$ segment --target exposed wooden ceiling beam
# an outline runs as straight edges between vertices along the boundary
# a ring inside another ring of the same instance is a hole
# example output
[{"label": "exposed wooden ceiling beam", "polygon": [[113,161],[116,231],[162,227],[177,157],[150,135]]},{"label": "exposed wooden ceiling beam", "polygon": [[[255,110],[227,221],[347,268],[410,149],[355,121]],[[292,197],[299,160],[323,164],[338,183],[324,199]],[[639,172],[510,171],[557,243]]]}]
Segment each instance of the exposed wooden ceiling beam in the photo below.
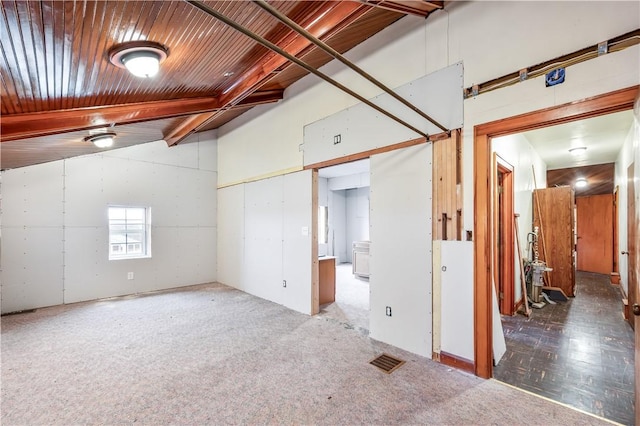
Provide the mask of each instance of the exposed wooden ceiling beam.
[{"label": "exposed wooden ceiling beam", "polygon": [[409,14],[426,18],[429,14],[435,10],[442,9],[444,8],[444,1],[406,0],[402,1],[398,0],[359,0],[363,3],[373,6],[405,14]]},{"label": "exposed wooden ceiling beam", "polygon": [[[263,61],[259,62],[239,79],[240,83],[221,96],[221,111],[213,113],[209,112],[192,117],[174,128],[164,137],[168,145],[175,145],[222,113],[230,106],[241,105],[237,100],[242,99],[270,80],[275,73],[291,65],[287,59],[279,55],[269,52]],[[317,38],[326,39],[335,34],[366,13],[369,9],[368,7],[356,2],[327,2],[313,14],[307,17],[301,25]],[[302,56],[315,46],[310,41],[290,29],[286,36],[274,43],[293,56]]]},{"label": "exposed wooden ceiling beam", "polygon": [[[3,142],[81,130],[107,127],[144,121],[161,119],[214,111],[220,109],[221,103],[218,97],[202,97],[161,101],[153,101],[120,105],[93,107],[24,114],[5,115],[0,122],[0,141]],[[273,90],[262,92],[255,92],[238,102],[237,106],[257,105],[281,100],[283,96],[283,90]]]}]

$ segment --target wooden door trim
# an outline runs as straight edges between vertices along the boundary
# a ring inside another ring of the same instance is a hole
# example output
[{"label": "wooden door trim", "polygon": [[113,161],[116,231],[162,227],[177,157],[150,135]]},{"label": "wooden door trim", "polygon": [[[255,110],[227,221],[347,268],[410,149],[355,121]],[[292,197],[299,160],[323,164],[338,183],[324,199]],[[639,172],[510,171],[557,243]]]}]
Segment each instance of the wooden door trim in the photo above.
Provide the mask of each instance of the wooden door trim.
[{"label": "wooden door trim", "polygon": [[474,126],[474,231],[475,235],[474,248],[474,337],[475,375],[489,379],[492,375],[492,319],[491,278],[492,274],[491,255],[491,235],[489,229],[491,214],[491,138],[525,131],[631,109],[638,94],[640,86],[635,86],[566,104]]},{"label": "wooden door trim", "polygon": [[497,281],[502,277],[502,283],[511,283],[511,285],[503,286],[503,294],[501,299],[498,293],[501,314],[506,315],[513,315],[515,311],[514,263],[514,214],[513,173],[514,167],[497,153],[494,152],[493,163],[494,172],[493,173],[494,178],[497,178],[498,173],[503,173],[504,177],[503,186],[503,199],[502,212],[498,211],[498,193],[497,195],[498,182],[494,181],[493,197],[494,195],[494,214],[493,229],[494,253],[494,268],[497,268],[499,251],[498,246],[500,242],[498,236],[498,227],[500,224],[499,216],[503,217],[501,233],[503,244],[502,259],[500,271],[493,271]]},{"label": "wooden door trim", "polygon": [[615,186],[613,193],[612,224],[613,222],[613,253],[612,276],[617,273],[619,274],[619,259],[618,255],[619,249],[619,239],[618,235],[619,229],[618,210],[619,196],[619,186]]}]

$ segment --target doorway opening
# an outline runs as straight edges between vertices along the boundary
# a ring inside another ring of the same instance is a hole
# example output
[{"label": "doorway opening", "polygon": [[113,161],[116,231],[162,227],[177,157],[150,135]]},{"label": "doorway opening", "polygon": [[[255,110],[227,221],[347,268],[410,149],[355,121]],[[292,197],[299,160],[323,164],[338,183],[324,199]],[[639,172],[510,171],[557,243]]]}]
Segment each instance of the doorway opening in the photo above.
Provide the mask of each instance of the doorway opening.
[{"label": "doorway opening", "polygon": [[[323,279],[323,268],[329,268],[331,264],[335,264],[335,282],[334,293],[326,297],[320,296],[320,315],[342,322],[366,335],[369,334],[370,293],[369,288],[369,204],[370,173],[369,158],[318,169],[318,194],[319,224],[318,236],[325,234],[327,238],[319,238],[318,248],[321,288]],[[321,220],[321,214],[326,214],[326,221]]]},{"label": "doorway opening", "polygon": [[[592,309],[578,307],[579,296],[588,296],[588,287],[610,288],[609,274],[597,274],[578,271],[577,297],[564,306],[573,305],[579,309],[565,309],[561,319],[551,317],[552,309],[531,312],[533,318],[526,318],[513,329],[505,328],[507,334],[512,332],[516,341],[521,344],[520,351],[524,358],[516,361],[517,367],[535,381],[538,390],[555,381],[554,386],[548,386],[546,396],[560,401],[562,396],[568,397],[563,402],[608,418],[620,409],[616,407],[605,414],[607,401],[598,400],[593,403],[593,407],[600,407],[600,413],[579,405],[587,403],[578,383],[569,389],[562,389],[555,378],[575,376],[579,379],[602,380],[612,377],[616,372],[612,367],[618,362],[628,369],[628,357],[614,360],[605,360],[609,353],[619,355],[622,351],[610,352],[614,349],[621,349],[609,336],[601,336],[595,341],[587,329],[595,320]],[[520,132],[529,130],[630,109],[638,87],[617,92],[617,100],[604,96],[584,101],[579,110],[572,111],[572,107],[559,111],[552,109],[529,114],[526,119],[518,117],[476,127],[476,141],[474,153],[476,170],[476,258],[476,374],[487,378],[505,373],[499,363],[495,371],[490,359],[491,337],[478,332],[483,322],[490,327],[490,308],[487,290],[492,291],[491,281],[497,273],[494,268],[486,273],[481,266],[481,260],[496,249],[490,244],[495,239],[493,231],[477,226],[485,218],[496,217],[499,201],[492,201],[492,194],[500,179],[496,174],[495,184],[484,185],[491,172],[491,152],[501,136],[511,135],[514,139]],[[541,328],[558,332],[557,336],[571,333],[563,328],[572,320],[577,334],[563,342],[558,337],[554,342],[552,337],[534,328],[536,320],[540,320]],[[524,191],[521,182],[516,182],[516,214],[525,197],[531,205],[531,191],[535,185],[529,185],[528,191]],[[633,367],[630,371],[618,376],[618,384],[633,386]],[[518,153],[520,160],[529,148],[515,147],[511,144],[511,149]],[[564,357],[570,360],[568,366],[558,366],[553,362]],[[633,338],[631,334],[626,344],[627,353],[633,353]],[[627,417],[614,419],[624,422],[633,422],[633,413],[626,412]],[[598,366],[599,376],[594,376],[593,364],[597,359],[604,362]],[[621,306],[611,308],[619,321],[622,317]],[[532,226],[532,220],[519,222],[524,225],[520,235],[526,236],[525,226]],[[513,370],[503,376],[507,382],[518,374]],[[557,345],[550,349],[539,346],[546,341]],[[523,174],[516,162],[516,175]],[[598,351],[591,351],[592,344],[598,344]],[[539,182],[546,173],[540,171],[538,175]],[[504,359],[512,358],[517,355],[507,353]],[[528,176],[535,176],[529,164]],[[629,397],[628,392],[624,397],[633,400],[633,389]],[[546,182],[541,182],[537,188],[547,187]],[[500,264],[494,260],[492,268]],[[624,324],[628,335],[629,325]],[[543,356],[536,359],[536,352]],[[609,344],[615,348],[601,346]],[[621,96],[627,100],[621,103]],[[589,384],[582,388],[588,390]],[[611,268],[614,262],[609,262]]]}]

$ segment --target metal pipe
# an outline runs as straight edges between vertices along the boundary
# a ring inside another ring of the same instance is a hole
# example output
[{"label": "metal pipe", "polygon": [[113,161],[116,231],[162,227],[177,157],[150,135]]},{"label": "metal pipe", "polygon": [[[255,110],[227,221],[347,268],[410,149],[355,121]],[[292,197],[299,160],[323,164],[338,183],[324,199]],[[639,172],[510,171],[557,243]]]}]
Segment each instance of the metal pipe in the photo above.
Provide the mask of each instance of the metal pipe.
[{"label": "metal pipe", "polygon": [[343,56],[342,54],[316,37],[304,28],[288,17],[280,12],[269,4],[264,0],[253,0],[254,3],[283,23],[301,35],[328,54],[341,62],[384,91],[422,117],[426,119],[444,132],[448,132],[449,130],[404,98],[375,78]]},{"label": "metal pipe", "polygon": [[184,0],[189,3],[238,31],[251,38],[263,46],[283,56],[292,62],[319,77],[374,109],[406,127],[418,134],[428,139],[428,135],[410,124],[371,102],[347,87],[280,48],[276,45],[256,34],[217,11],[198,1],[192,0]]}]

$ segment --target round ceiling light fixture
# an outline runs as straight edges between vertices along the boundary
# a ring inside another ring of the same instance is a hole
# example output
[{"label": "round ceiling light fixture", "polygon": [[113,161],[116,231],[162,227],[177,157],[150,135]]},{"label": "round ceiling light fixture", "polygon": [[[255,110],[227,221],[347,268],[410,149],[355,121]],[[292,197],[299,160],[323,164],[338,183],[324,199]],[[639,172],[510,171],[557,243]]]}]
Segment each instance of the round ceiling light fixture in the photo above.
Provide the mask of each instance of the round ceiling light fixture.
[{"label": "round ceiling light fixture", "polygon": [[104,133],[99,133],[88,136],[84,138],[84,141],[93,143],[96,147],[101,148],[107,148],[112,146],[117,133],[111,132],[106,132]]},{"label": "round ceiling light fixture", "polygon": [[583,188],[587,186],[588,184],[587,180],[584,178],[577,178],[575,182],[575,187],[578,188]]},{"label": "round ceiling light fixture", "polygon": [[121,68],[126,68],[129,72],[135,76],[143,78],[149,78],[155,76],[159,70],[159,66],[167,57],[169,53],[168,49],[164,46],[158,43],[146,41],[134,41],[113,46],[109,51],[109,59],[111,63]]},{"label": "round ceiling light fixture", "polygon": [[586,152],[587,148],[583,146],[581,147],[577,147],[569,149],[570,154],[574,156],[577,156],[582,155]]}]

